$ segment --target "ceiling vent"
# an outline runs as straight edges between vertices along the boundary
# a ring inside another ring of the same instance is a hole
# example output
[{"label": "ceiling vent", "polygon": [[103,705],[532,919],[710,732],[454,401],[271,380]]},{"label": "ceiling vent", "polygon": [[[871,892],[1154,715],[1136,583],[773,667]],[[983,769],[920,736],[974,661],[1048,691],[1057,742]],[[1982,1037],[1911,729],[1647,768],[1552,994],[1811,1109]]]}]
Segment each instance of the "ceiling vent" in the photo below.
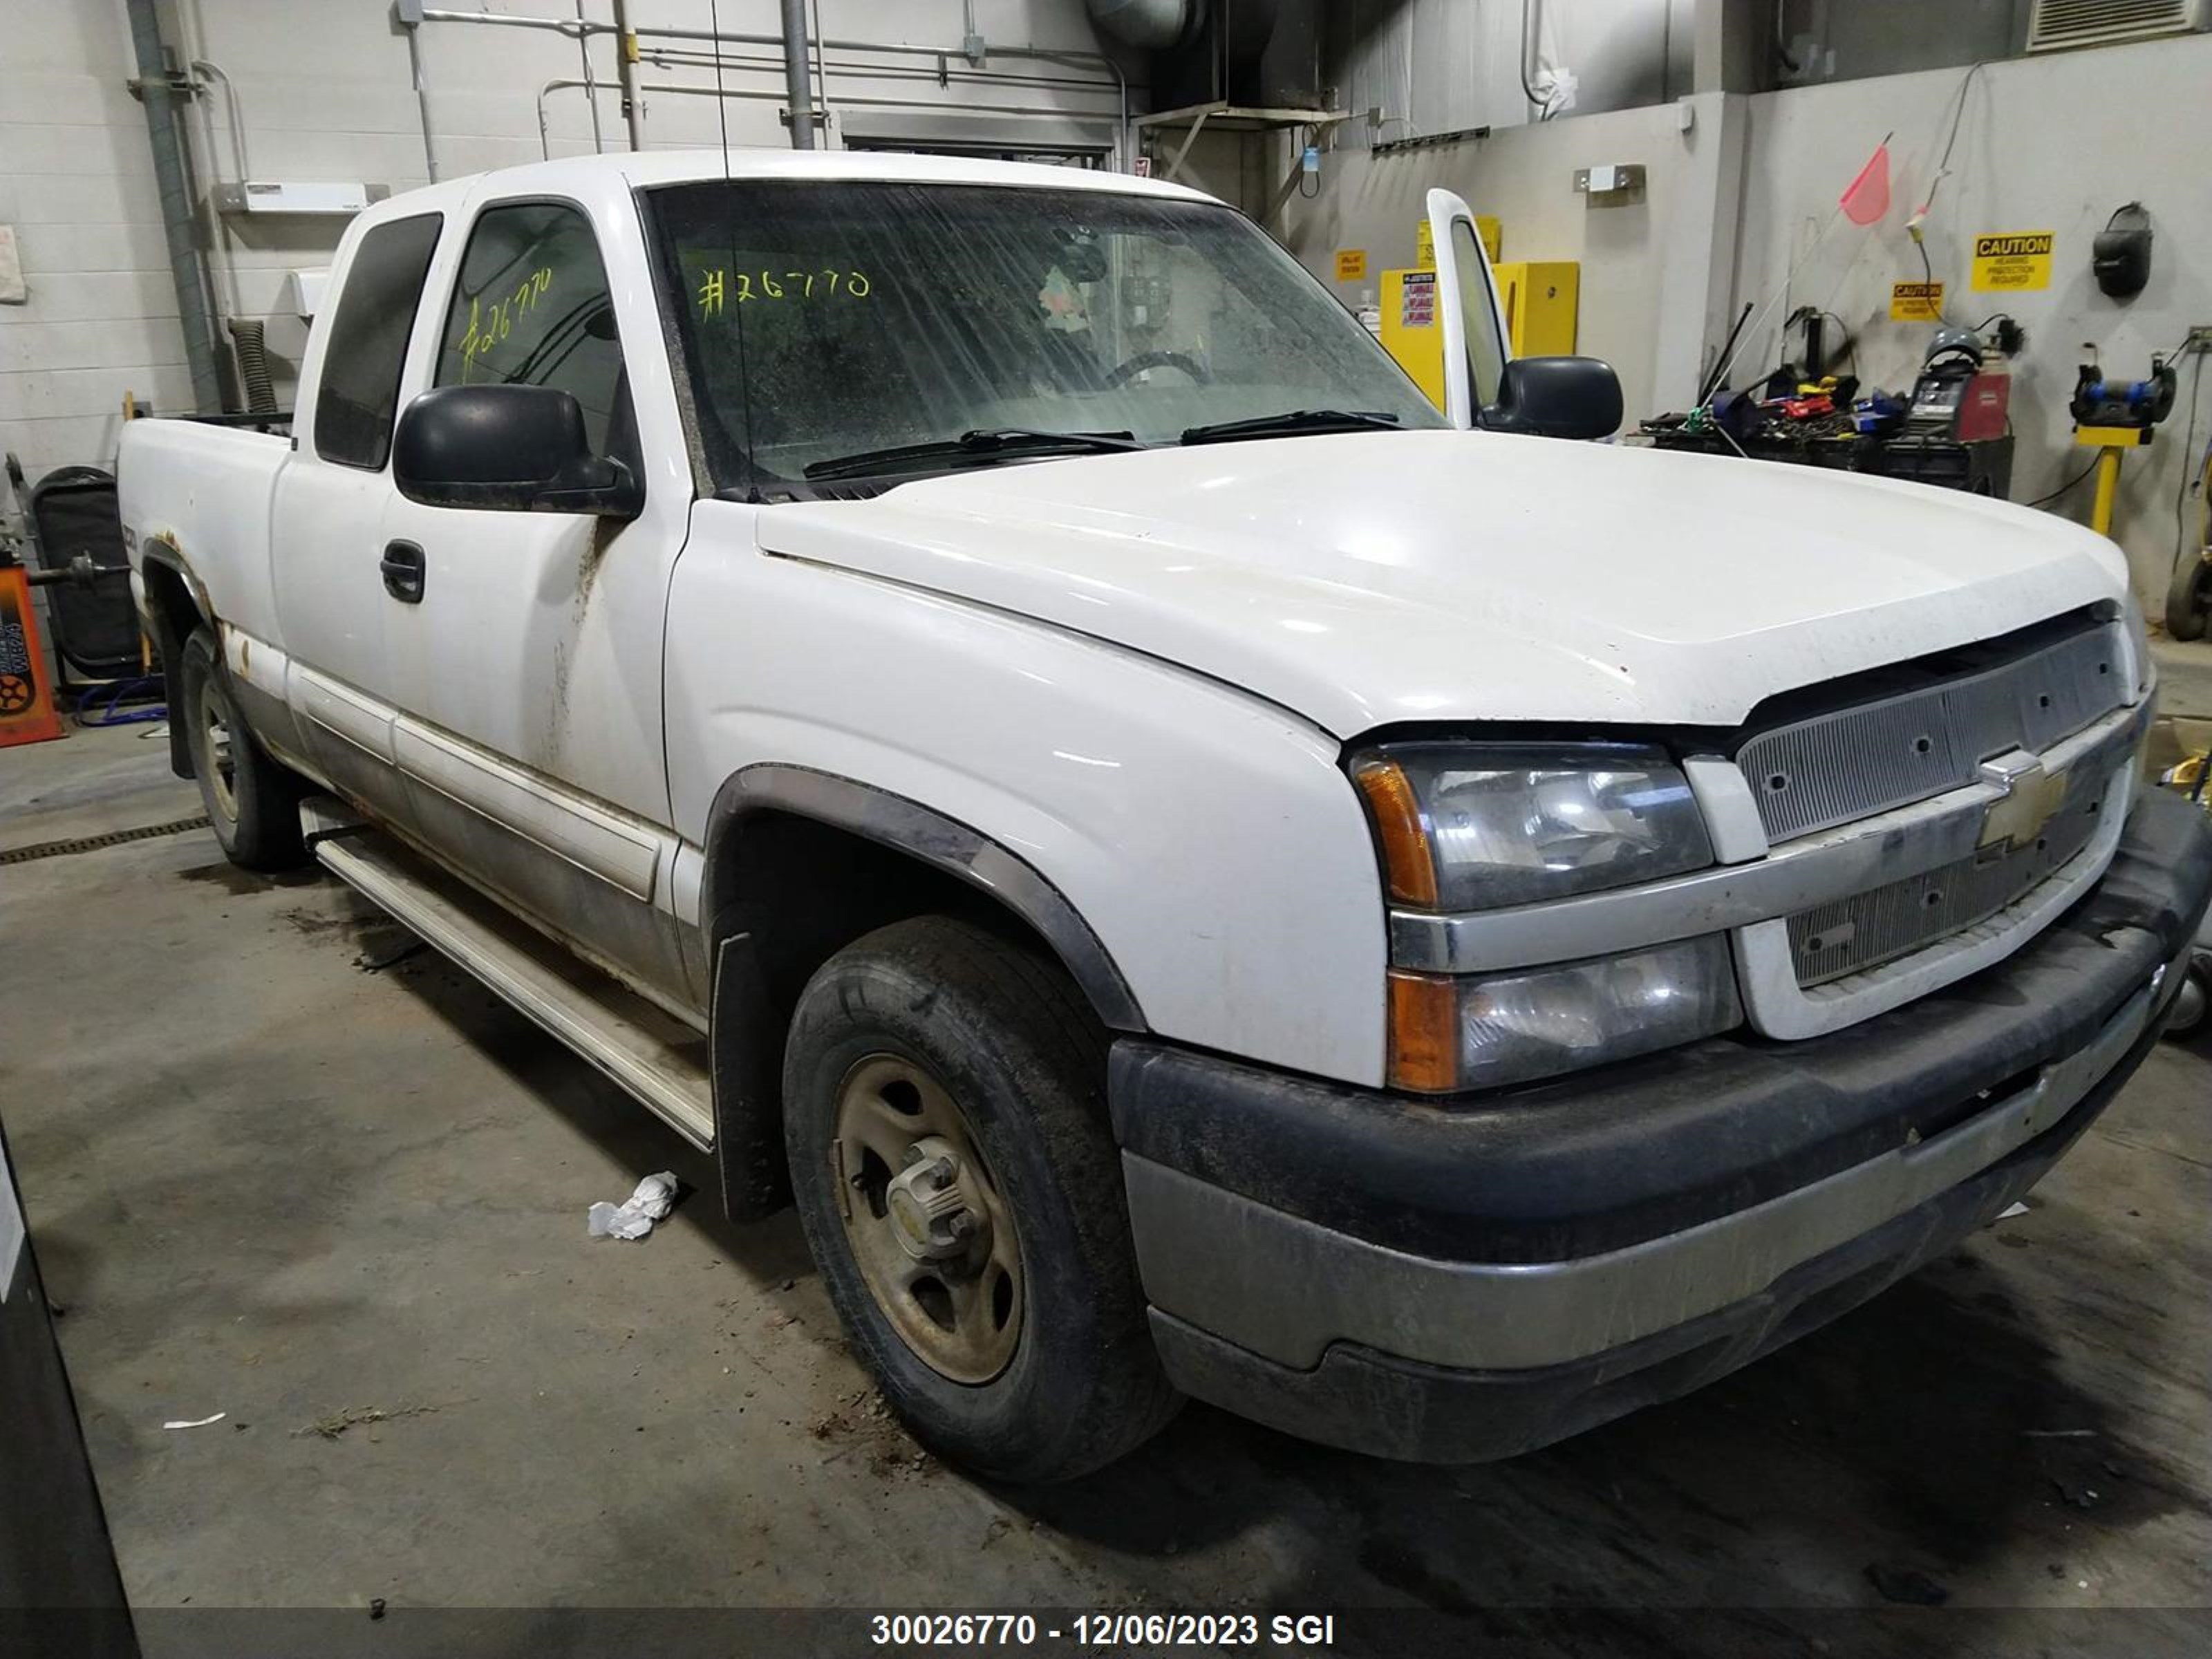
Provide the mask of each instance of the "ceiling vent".
[{"label": "ceiling vent", "polygon": [[2032,52],[2120,43],[2212,28],[2212,0],[2033,0],[2026,49]]}]

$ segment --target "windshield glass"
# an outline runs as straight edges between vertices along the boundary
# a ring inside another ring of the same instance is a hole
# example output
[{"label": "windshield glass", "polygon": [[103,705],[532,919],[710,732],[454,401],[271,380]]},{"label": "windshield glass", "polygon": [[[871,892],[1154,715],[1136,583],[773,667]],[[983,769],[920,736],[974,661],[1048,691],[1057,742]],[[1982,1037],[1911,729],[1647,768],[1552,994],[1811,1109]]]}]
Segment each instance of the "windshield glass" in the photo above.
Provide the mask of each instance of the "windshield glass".
[{"label": "windshield glass", "polygon": [[[874,451],[1011,428],[1127,434],[1144,443],[1175,443],[1193,427],[1315,409],[1388,414],[1407,428],[1443,424],[1431,405],[1351,315],[1271,239],[1226,206],[1105,191],[882,182],[714,181],[648,192],[705,461],[714,488],[804,478],[806,468]],[[971,465],[1036,452],[1012,447],[884,464],[885,472]]]}]

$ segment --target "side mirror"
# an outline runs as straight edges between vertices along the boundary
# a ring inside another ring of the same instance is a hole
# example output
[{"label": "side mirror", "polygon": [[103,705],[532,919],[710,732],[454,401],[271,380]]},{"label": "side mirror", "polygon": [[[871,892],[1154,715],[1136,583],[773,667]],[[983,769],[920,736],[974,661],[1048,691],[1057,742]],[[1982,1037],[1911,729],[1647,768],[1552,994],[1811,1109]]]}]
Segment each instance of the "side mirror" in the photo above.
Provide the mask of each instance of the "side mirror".
[{"label": "side mirror", "polygon": [[449,386],[423,392],[406,408],[398,423],[393,443],[393,477],[403,495],[423,505],[494,510],[563,512],[631,519],[643,509],[643,489],[628,465],[592,452],[580,407],[573,393],[557,388],[520,385]]},{"label": "side mirror", "polygon": [[1481,429],[1571,439],[1595,439],[1612,435],[1623,422],[1624,402],[1617,374],[1608,363],[1593,357],[1560,356],[1515,358],[1504,364],[1497,402],[1482,410],[1478,424]]}]

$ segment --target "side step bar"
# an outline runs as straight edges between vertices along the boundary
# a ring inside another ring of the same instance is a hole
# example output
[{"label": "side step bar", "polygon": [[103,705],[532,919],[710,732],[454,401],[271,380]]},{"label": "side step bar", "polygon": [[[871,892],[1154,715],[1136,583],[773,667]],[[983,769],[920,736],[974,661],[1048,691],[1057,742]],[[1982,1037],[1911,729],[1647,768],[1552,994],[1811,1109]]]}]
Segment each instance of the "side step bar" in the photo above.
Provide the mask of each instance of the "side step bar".
[{"label": "side step bar", "polygon": [[714,1115],[705,1040],[477,894],[361,822],[336,800],[316,796],[301,805],[303,828],[317,860],[633,1095],[702,1151],[713,1148]]}]

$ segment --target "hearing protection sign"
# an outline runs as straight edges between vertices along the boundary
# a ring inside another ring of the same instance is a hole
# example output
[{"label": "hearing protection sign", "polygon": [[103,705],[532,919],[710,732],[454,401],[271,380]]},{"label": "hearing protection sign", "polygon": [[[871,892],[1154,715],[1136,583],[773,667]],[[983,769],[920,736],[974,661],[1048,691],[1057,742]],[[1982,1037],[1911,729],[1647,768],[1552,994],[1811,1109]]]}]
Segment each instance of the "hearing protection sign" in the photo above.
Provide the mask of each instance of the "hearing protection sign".
[{"label": "hearing protection sign", "polygon": [[1340,249],[1336,251],[1334,259],[1335,278],[1340,283],[1363,279],[1367,272],[1367,254],[1364,249]]},{"label": "hearing protection sign", "polygon": [[1979,234],[1974,239],[1971,286],[1976,292],[2043,290],[2049,287],[2055,234],[2050,231]]},{"label": "hearing protection sign", "polygon": [[1945,284],[1940,282],[1899,282],[1893,284],[1888,315],[1892,320],[1912,322],[1934,322],[1942,319]]}]

